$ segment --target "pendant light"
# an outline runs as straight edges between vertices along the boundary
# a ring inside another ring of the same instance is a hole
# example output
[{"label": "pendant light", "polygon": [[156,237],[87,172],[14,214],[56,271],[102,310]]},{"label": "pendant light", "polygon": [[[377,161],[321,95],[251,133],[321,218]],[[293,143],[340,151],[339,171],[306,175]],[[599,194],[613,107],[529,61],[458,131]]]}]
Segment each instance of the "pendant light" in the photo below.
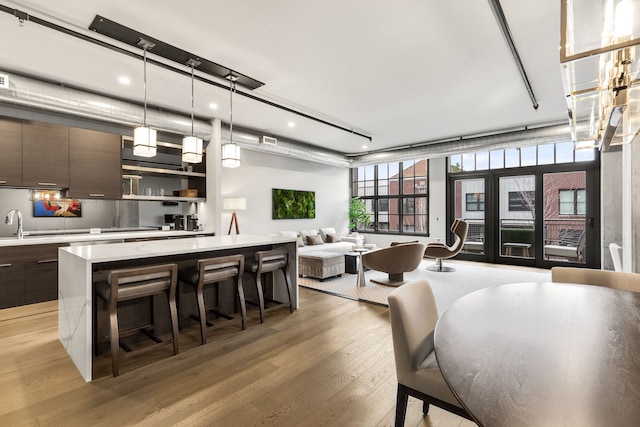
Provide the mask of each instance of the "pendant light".
[{"label": "pendant light", "polygon": [[133,154],[137,156],[146,157],[154,157],[156,154],[156,130],[152,129],[146,125],[147,100],[146,79],[146,66],[147,50],[153,48],[155,44],[146,40],[141,38],[137,43],[144,51],[143,61],[144,65],[144,105],[143,122],[142,126],[134,128]]},{"label": "pendant light", "polygon": [[230,124],[229,141],[225,144],[222,145],[222,167],[235,168],[240,166],[240,147],[233,142],[233,93],[235,90],[235,82],[237,81],[238,77],[231,73],[226,77],[230,82]]},{"label": "pendant light", "polygon": [[194,68],[200,65],[200,61],[193,59],[189,59],[187,65],[191,67],[191,135],[183,138],[182,143],[182,161],[189,163],[198,163],[202,162],[203,140],[194,135]]}]

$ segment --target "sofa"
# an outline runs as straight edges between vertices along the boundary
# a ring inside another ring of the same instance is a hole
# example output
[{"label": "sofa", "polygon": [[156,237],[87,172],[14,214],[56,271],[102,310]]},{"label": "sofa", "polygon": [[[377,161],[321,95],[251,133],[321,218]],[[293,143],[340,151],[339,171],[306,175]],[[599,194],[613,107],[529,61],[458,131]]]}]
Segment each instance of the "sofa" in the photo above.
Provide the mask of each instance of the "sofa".
[{"label": "sofa", "polygon": [[355,245],[352,241],[343,241],[338,235],[336,231],[333,227],[325,228],[305,230],[295,231],[281,231],[276,234],[281,236],[294,238],[298,238],[298,254],[314,252],[330,252],[345,253],[351,251]]}]

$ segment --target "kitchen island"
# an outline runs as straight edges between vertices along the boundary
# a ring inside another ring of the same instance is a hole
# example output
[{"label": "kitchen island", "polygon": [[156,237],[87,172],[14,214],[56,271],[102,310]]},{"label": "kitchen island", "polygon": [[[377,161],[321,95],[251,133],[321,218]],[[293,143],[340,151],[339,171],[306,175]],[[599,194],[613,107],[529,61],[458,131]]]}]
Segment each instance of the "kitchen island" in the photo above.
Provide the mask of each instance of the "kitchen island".
[{"label": "kitchen island", "polygon": [[[226,255],[234,253],[243,253],[247,259],[258,250],[268,250],[277,247],[286,247],[289,251],[292,260],[297,260],[297,247],[295,239],[279,236],[243,235],[234,235],[167,240],[64,247],[59,248],[58,288],[59,314],[59,339],[83,377],[87,381],[93,380],[94,318],[96,308],[93,299],[93,283],[109,269],[156,264],[169,262],[194,263],[200,258]],[[289,274],[294,285],[293,306],[297,308],[298,295],[297,280],[297,262],[291,262]],[[279,300],[285,300],[287,294],[283,283],[275,282],[272,296]]]}]

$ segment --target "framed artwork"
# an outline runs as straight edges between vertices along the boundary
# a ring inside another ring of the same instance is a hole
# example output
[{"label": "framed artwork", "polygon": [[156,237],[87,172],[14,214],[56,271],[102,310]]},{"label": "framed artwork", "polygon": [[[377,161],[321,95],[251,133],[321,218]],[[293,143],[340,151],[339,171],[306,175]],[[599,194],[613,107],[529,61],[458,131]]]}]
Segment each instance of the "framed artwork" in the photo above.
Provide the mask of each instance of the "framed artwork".
[{"label": "framed artwork", "polygon": [[290,219],[315,218],[315,192],[311,191],[306,191],[279,189],[272,189],[272,219]]}]

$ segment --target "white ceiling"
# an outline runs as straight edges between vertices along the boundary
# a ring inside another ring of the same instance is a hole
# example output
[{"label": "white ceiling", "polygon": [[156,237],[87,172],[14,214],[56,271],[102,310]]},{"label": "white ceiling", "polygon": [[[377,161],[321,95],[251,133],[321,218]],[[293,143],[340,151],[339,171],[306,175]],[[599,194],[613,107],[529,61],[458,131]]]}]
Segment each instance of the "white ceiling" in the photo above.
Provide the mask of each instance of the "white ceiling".
[{"label": "white ceiling", "polygon": [[[535,111],[488,2],[461,0],[338,1],[260,0],[210,1],[92,0],[4,1],[0,3],[140,54],[139,50],[87,30],[96,14],[266,83],[252,94],[372,137],[373,141],[240,96],[234,97],[233,124],[259,130],[265,134],[284,137],[351,154],[463,136],[567,121],[559,62],[559,1],[502,0],[502,6],[539,105]],[[21,25],[15,16],[0,12],[0,71],[21,73],[137,102],[143,102],[143,66],[140,60],[26,21]],[[147,69],[148,104],[190,114],[191,102],[190,78],[150,64]],[[229,91],[196,81],[195,88],[196,117],[205,118],[219,117],[226,122],[229,117]],[[116,78],[127,75],[133,83],[123,87]],[[207,106],[212,102],[220,104],[216,111]],[[186,65],[170,64],[188,71]]]}]

